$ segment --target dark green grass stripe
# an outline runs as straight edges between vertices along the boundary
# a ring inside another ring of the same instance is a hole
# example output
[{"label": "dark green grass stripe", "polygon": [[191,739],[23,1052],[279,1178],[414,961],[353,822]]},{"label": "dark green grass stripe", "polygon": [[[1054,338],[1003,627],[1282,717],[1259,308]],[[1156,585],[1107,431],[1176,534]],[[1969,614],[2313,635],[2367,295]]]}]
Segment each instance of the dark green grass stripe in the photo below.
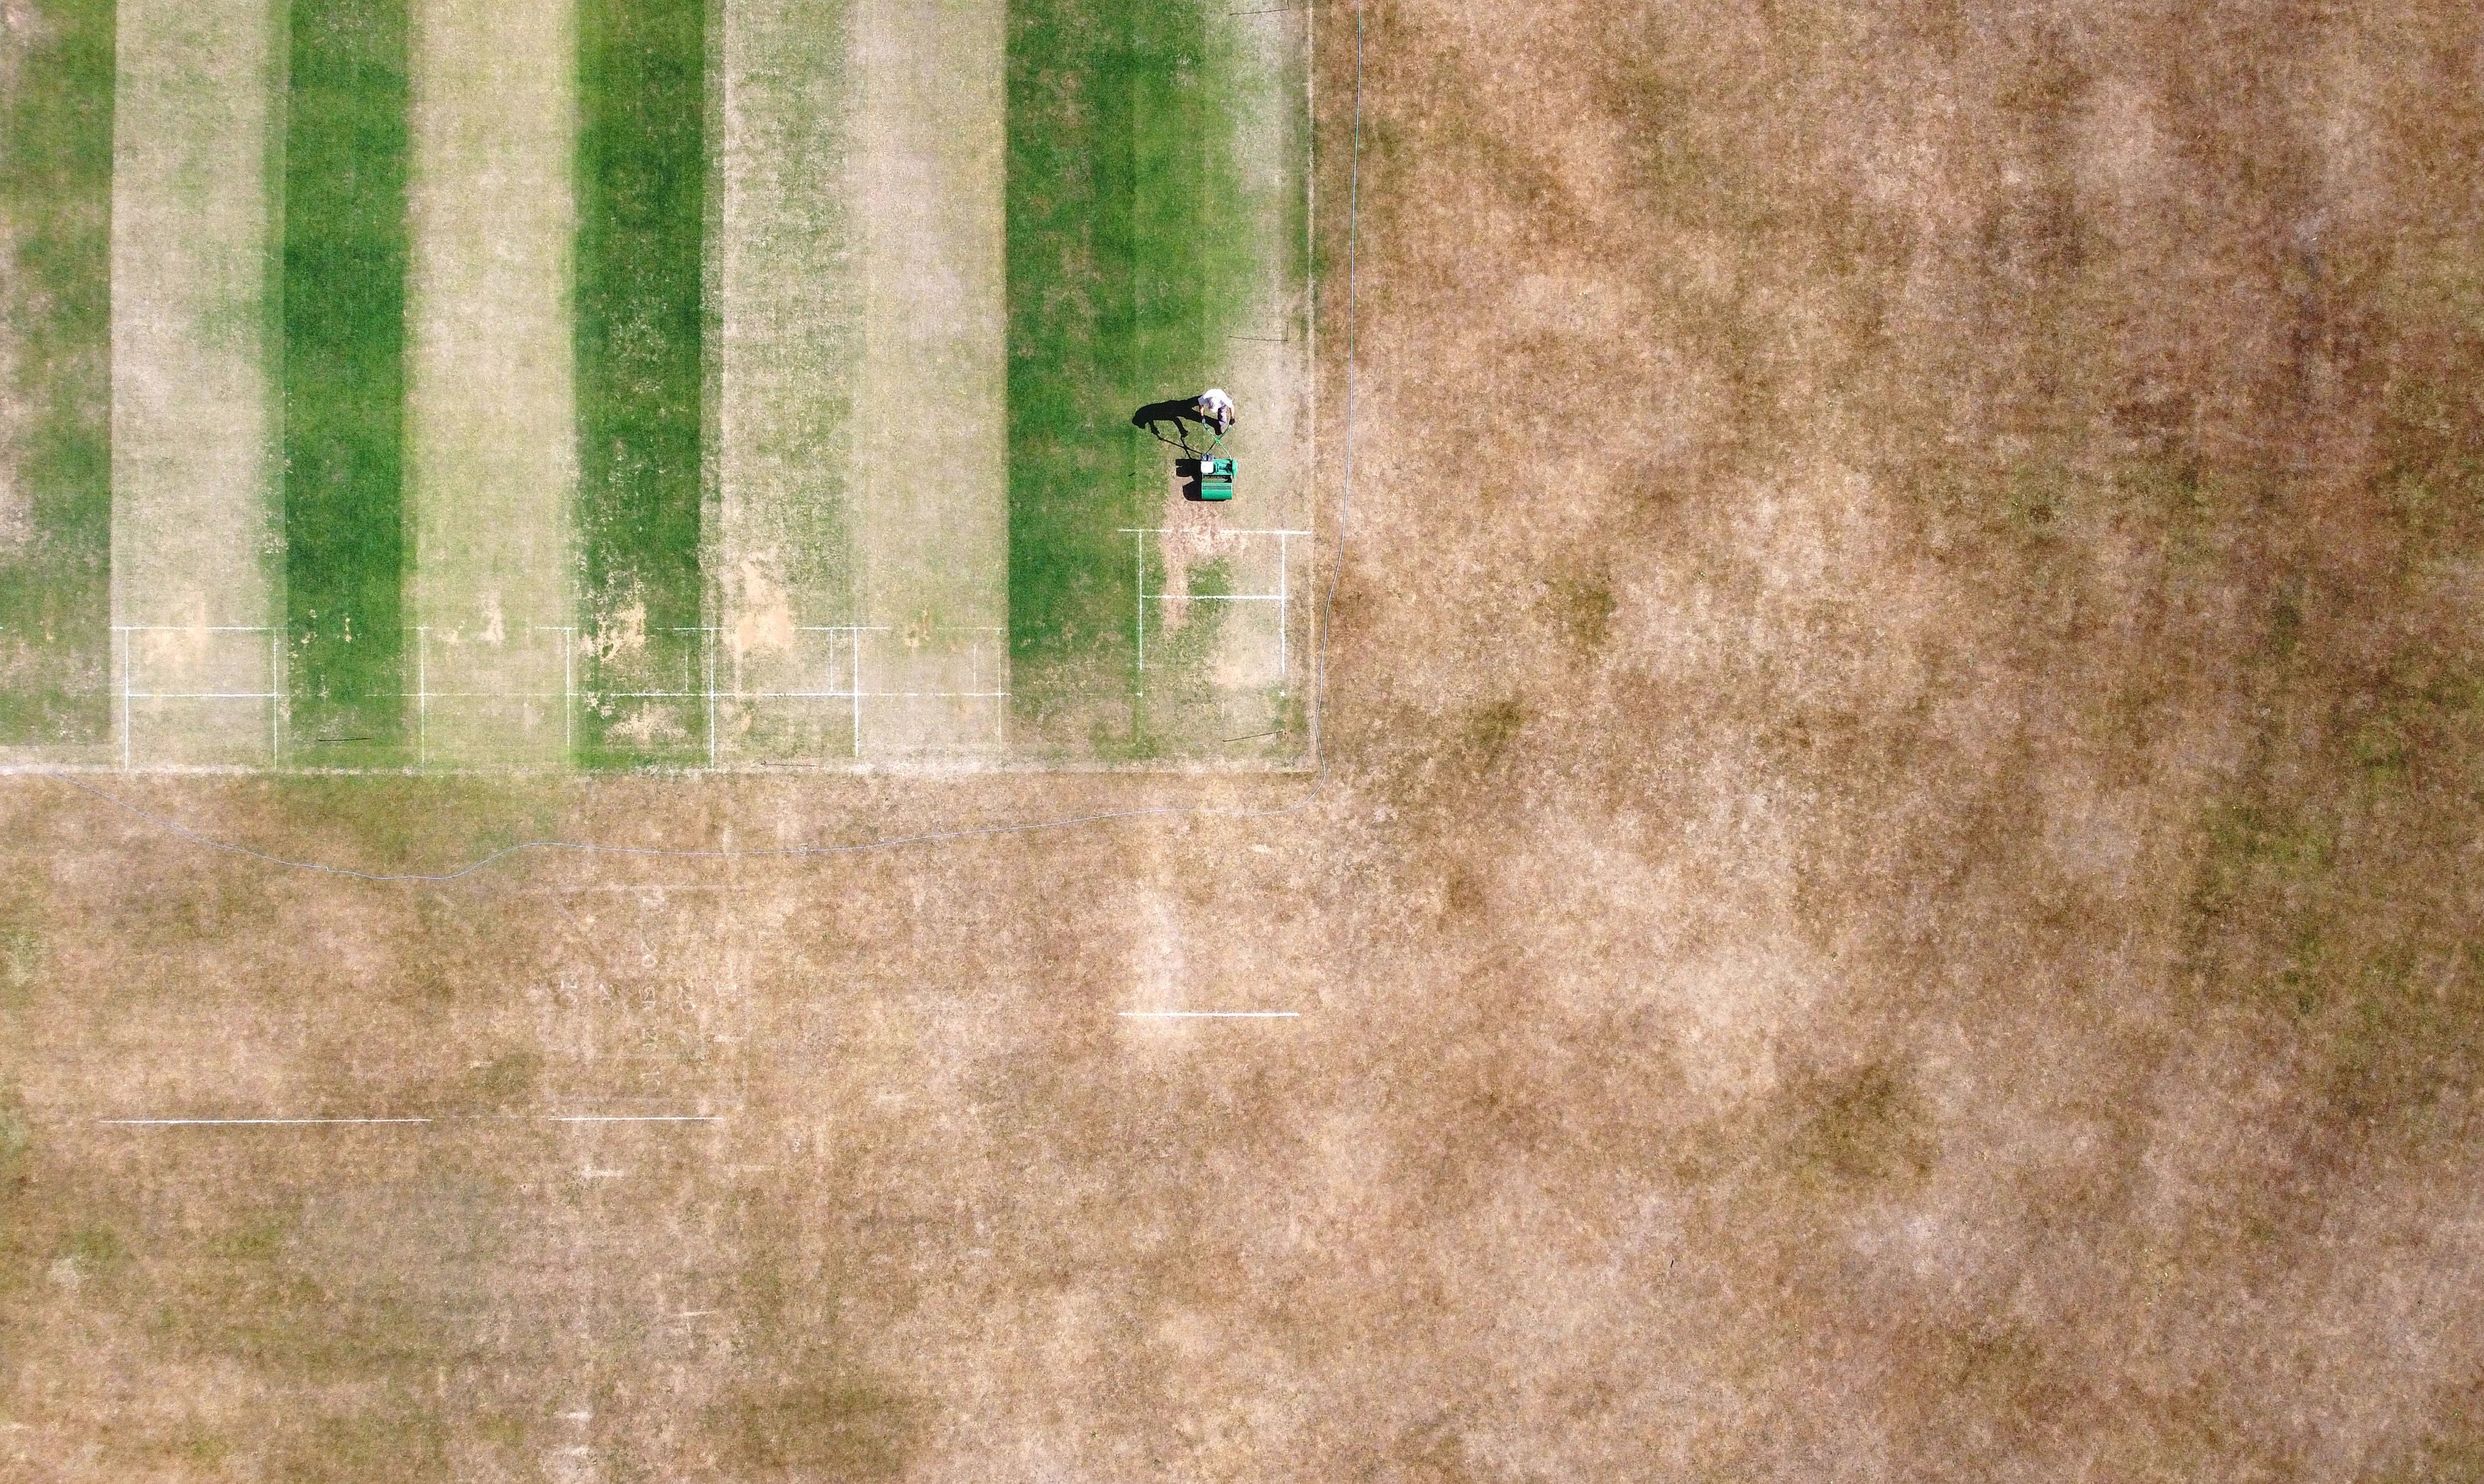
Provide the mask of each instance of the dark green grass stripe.
[{"label": "dark green grass stripe", "polygon": [[0,41],[0,224],[13,250],[0,269],[0,319],[12,340],[11,379],[0,391],[14,408],[0,462],[11,506],[0,524],[0,743],[68,743],[100,741],[109,731],[110,352],[110,238],[115,17],[114,0],[41,0]]},{"label": "dark green grass stripe", "polygon": [[596,765],[702,758],[706,752],[706,704],[698,695],[647,699],[645,692],[697,691],[705,682],[701,555],[705,16],[703,0],[584,0],[581,6],[580,204],[576,337],[581,474],[576,512],[588,651],[580,667],[580,761]]},{"label": "dark green grass stripe", "polygon": [[407,9],[405,0],[292,0],[288,20],[289,72],[284,163],[283,324],[285,575],[293,751],[306,764],[400,762],[409,738],[403,589],[409,561],[402,477],[405,289],[407,266]]},{"label": "dark green grass stripe", "polygon": [[1117,528],[1145,524],[1163,495],[1169,453],[1128,421],[1141,405],[1194,394],[1218,372],[1218,346],[1249,297],[1254,260],[1247,241],[1225,221],[1247,207],[1234,143],[1233,66],[1208,8],[1195,0],[1012,0],[1010,22],[1007,218],[1010,428],[1010,576],[1012,687],[1024,705],[1043,706],[1046,693],[1126,687],[1134,659],[1132,546]]}]

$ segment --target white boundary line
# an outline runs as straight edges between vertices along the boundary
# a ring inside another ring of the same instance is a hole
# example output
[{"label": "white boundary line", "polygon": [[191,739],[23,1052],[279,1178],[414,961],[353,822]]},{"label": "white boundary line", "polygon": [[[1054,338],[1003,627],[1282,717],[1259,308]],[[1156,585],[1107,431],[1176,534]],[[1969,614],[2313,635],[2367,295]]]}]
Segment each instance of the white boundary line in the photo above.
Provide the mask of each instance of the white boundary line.
[{"label": "white boundary line", "polygon": [[427,689],[427,641],[428,626],[417,626],[418,647],[418,769],[427,766],[427,715],[429,695]]},{"label": "white boundary line", "polygon": [[1299,1018],[1299,1012],[1176,1012],[1173,1011],[1153,1012],[1139,1012],[1124,1011],[1116,1013],[1123,1018]]}]

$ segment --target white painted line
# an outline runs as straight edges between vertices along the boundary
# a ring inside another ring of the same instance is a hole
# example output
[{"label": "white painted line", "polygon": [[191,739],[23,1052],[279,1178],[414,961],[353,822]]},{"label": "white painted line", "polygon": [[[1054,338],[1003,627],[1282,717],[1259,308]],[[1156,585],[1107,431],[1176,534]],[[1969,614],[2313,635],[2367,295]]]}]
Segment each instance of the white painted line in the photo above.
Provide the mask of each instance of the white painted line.
[{"label": "white painted line", "polygon": [[1126,1018],[1296,1018],[1301,1013],[1296,1012],[1120,1012],[1119,1016]]},{"label": "white painted line", "polygon": [[[884,692],[843,690],[798,691],[749,691],[728,690],[716,692],[721,696],[734,700],[897,698],[911,699],[1006,699],[1010,693],[1005,691],[926,692]],[[697,692],[609,692],[616,698],[644,698],[693,695]],[[516,698],[517,693],[489,692],[480,694],[501,695]]]},{"label": "white painted line", "polygon": [[1288,575],[1288,532],[1280,534],[1280,592],[1276,600],[1280,603],[1280,645],[1279,687],[1281,699],[1289,692],[1289,676],[1287,645],[1290,625],[1287,599],[1289,595]]},{"label": "white painted line", "polygon": [[719,1116],[649,1116],[605,1115],[601,1116],[543,1116],[546,1121],[569,1123],[666,1122],[711,1122],[723,1121]]},{"label": "white painted line", "polygon": [[1157,601],[1194,602],[1216,601],[1254,601],[1282,602],[1285,601],[1282,594],[1247,594],[1243,595],[1218,594],[1159,593],[1145,595]]},{"label": "white painted line", "polygon": [[427,690],[427,626],[417,626],[418,639],[418,768],[427,767],[427,713],[429,696]]},{"label": "white painted line", "polygon": [[125,629],[122,634],[122,768],[125,772],[131,768],[131,734],[130,704],[131,677],[130,670],[134,644]]}]

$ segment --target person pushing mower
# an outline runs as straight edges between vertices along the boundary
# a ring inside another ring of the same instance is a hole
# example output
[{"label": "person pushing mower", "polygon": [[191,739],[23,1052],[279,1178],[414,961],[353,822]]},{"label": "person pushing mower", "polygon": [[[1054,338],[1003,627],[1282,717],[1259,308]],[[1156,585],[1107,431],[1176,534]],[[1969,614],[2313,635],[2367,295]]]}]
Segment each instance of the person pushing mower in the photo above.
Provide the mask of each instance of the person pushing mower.
[{"label": "person pushing mower", "polygon": [[[1223,439],[1236,421],[1233,399],[1222,388],[1210,388],[1186,402],[1172,399],[1148,404],[1132,415],[1131,423],[1176,451],[1175,471],[1185,481],[1185,491],[1189,499],[1207,501],[1230,500],[1234,492],[1235,461],[1222,452]],[[1207,431],[1206,446],[1196,446],[1192,426],[1195,422]]]},{"label": "person pushing mower", "polygon": [[1196,476],[1191,498],[1210,501],[1230,500],[1233,493],[1234,462],[1229,458],[1218,456],[1224,438],[1236,418],[1232,399],[1221,388],[1211,388],[1200,394],[1194,404],[1194,415],[1215,434],[1207,449],[1196,455],[1193,467]]}]

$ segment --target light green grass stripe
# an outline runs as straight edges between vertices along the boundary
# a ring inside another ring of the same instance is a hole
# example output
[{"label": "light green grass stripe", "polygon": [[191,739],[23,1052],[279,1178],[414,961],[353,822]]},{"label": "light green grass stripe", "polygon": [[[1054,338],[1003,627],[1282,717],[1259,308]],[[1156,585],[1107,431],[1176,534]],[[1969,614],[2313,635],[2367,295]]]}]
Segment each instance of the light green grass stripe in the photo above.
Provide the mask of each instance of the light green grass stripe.
[{"label": "light green grass stripe", "polygon": [[412,0],[408,449],[407,480],[414,536],[416,728],[418,761],[434,768],[551,768],[565,765],[568,724],[563,650],[575,611],[568,523],[576,474],[570,269],[574,231],[576,10],[567,0]]},{"label": "light green grass stripe", "polygon": [[704,395],[705,8],[701,0],[582,0],[580,20],[580,156],[576,336],[580,471],[575,516],[583,606],[576,760],[594,767],[706,760],[710,751],[704,576],[701,560]]},{"label": "light green grass stripe", "polygon": [[119,0],[112,193],[112,621],[122,629],[112,688],[123,695],[116,718],[120,756],[135,767],[199,764],[266,766],[277,753],[283,529],[277,459],[274,291],[284,0]]},{"label": "light green grass stripe", "polygon": [[853,754],[851,702],[815,694],[837,684],[850,638],[825,627],[850,622],[855,610],[852,535],[855,383],[862,343],[856,253],[857,210],[850,200],[849,156],[854,141],[853,0],[739,0],[716,17],[716,225],[708,268],[716,288],[716,495],[707,542],[716,589],[718,686],[733,694],[718,710],[722,758],[760,763],[846,759]]},{"label": "light green grass stripe", "polygon": [[407,552],[403,481],[407,124],[407,15],[405,0],[293,0],[289,13],[283,296],[285,571],[292,759],[310,766],[364,766],[405,762],[409,752],[404,590]]},{"label": "light green grass stripe", "polygon": [[[1217,367],[1224,337],[1240,328],[1258,280],[1251,241],[1222,221],[1246,200],[1235,147],[1235,55],[1215,10],[1196,0],[1014,0],[1010,16],[1008,216],[1010,462],[1010,641],[1019,714],[1040,727],[1049,709],[1131,694],[1135,658],[1133,552],[1119,527],[1150,524],[1166,484],[1166,451],[1128,421],[1144,404],[1195,394]],[[1142,707],[1106,705],[1090,744],[1106,754],[1145,755],[1155,747]]]},{"label": "light green grass stripe", "polygon": [[988,752],[1003,745],[1004,630],[1007,618],[1005,156],[1006,151],[1006,0],[861,0],[857,27],[861,70],[854,195],[861,221],[864,357],[858,403],[855,544],[864,621],[878,627],[860,635],[864,701],[859,750],[867,757]]},{"label": "light green grass stripe", "polygon": [[39,0],[0,36],[0,744],[68,744],[104,741],[109,732],[110,376],[110,268],[115,12],[114,0]]}]

